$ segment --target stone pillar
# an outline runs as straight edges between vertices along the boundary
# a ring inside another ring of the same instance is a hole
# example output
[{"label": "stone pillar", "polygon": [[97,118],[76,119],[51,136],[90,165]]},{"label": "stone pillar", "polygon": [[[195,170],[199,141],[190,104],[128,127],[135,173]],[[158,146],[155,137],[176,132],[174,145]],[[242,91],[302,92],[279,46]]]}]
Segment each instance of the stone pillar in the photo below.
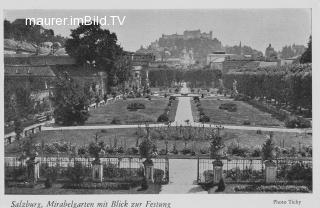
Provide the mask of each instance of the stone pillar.
[{"label": "stone pillar", "polygon": [[40,161],[35,157],[33,157],[31,158],[26,161],[27,169],[27,175],[28,181],[34,181],[32,182],[36,183],[40,177],[40,173],[39,168],[40,170],[39,166],[40,168]]},{"label": "stone pillar", "polygon": [[154,165],[152,160],[151,159],[147,159],[143,162],[144,166],[144,174],[147,181],[148,182],[154,183]]},{"label": "stone pillar", "polygon": [[272,161],[265,161],[265,182],[268,183],[274,183],[276,180],[277,167],[275,163]]},{"label": "stone pillar", "polygon": [[34,182],[37,182],[40,177],[40,164],[39,160],[36,159],[35,161],[34,168]]},{"label": "stone pillar", "polygon": [[222,171],[223,171],[222,169],[223,165],[222,161],[218,160],[216,160],[212,162],[213,166],[213,184],[218,184],[219,182],[222,178]]},{"label": "stone pillar", "polygon": [[102,182],[103,180],[103,165],[99,162],[101,161],[94,161],[92,164],[92,180],[98,182]]},{"label": "stone pillar", "polygon": [[167,157],[165,160],[165,179],[168,184],[169,182],[169,160]]}]

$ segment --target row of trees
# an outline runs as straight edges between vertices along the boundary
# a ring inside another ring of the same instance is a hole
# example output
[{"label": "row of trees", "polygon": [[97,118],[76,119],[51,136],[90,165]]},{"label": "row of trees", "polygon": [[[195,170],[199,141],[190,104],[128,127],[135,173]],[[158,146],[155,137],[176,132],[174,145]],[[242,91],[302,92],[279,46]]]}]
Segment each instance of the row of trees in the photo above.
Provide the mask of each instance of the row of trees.
[{"label": "row of trees", "polygon": [[31,91],[27,88],[25,86],[22,82],[18,82],[15,80],[5,80],[4,95],[4,104],[5,114],[4,112],[5,117],[5,121],[13,121],[17,119],[18,118],[22,118],[27,116],[32,113],[33,113],[35,103],[31,96]]},{"label": "row of trees", "polygon": [[289,105],[295,109],[300,108],[308,109],[311,113],[312,107],[312,68],[311,64],[299,64],[295,65],[287,65],[278,67],[270,67],[260,68],[255,71],[238,73],[224,74],[223,79],[224,87],[231,90],[235,79],[237,82],[237,88],[238,92],[251,98],[260,98],[269,101],[273,100],[276,105],[283,105],[287,106]]},{"label": "row of trees", "polygon": [[24,41],[36,44],[40,44],[40,43],[48,41],[51,42],[59,42],[63,46],[66,39],[66,38],[63,37],[59,35],[55,35],[53,30],[51,29],[46,29],[44,28],[40,25],[35,25],[31,22],[30,21],[27,25],[25,19],[17,19],[12,22],[8,21],[9,20],[4,20],[4,38],[7,39],[14,39],[20,41]]},{"label": "row of trees", "polygon": [[211,70],[207,69],[191,70],[185,71],[181,70],[165,69],[159,69],[157,70],[151,70],[149,73],[149,77],[150,85],[153,87],[162,87],[164,86],[169,87],[175,82],[179,83],[183,80],[184,81],[189,82],[191,87],[215,87],[216,84],[218,84],[218,81],[221,77],[221,71],[219,70]]},{"label": "row of trees", "polygon": [[4,97],[5,117],[5,121],[13,121],[17,119],[26,118],[32,114],[39,113],[48,110],[49,107],[48,100],[37,100],[34,92],[40,91],[45,89],[46,85],[53,81],[50,79],[35,77],[18,77],[20,78],[14,77],[15,78],[9,77],[5,77],[4,82]]}]

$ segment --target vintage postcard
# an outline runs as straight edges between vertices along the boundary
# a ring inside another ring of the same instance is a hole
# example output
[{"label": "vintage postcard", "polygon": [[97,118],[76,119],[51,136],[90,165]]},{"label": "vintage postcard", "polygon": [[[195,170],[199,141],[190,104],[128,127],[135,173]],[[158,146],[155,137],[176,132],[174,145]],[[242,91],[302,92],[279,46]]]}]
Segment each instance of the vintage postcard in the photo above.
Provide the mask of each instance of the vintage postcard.
[{"label": "vintage postcard", "polygon": [[3,6],[1,28],[3,49],[2,80],[3,140],[1,156],[2,166],[2,191],[0,207],[28,208],[125,207],[164,208],[187,207],[257,207],[316,207],[319,184],[315,170],[320,168],[316,166],[319,149],[317,145],[317,105],[311,101],[318,98],[312,77],[320,74],[312,70],[316,63],[311,57],[318,48],[313,47],[313,38],[318,35],[313,25],[320,6],[307,1],[305,5],[270,7],[216,7],[211,3],[201,5],[188,3],[186,7],[182,6],[145,8],[146,5],[127,7],[115,4],[111,7],[104,3],[80,7],[78,1],[64,7],[52,1],[45,6],[39,5]]}]

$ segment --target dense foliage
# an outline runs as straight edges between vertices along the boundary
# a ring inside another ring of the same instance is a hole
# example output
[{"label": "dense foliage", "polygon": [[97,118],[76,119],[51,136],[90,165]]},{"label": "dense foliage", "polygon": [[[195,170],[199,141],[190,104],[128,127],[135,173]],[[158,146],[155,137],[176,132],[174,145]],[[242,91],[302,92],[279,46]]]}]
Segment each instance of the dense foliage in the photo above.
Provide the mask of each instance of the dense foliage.
[{"label": "dense foliage", "polygon": [[186,71],[169,69],[161,68],[163,69],[152,70],[149,72],[149,76],[150,84],[153,87],[161,87],[165,86],[168,87],[172,86],[176,82],[178,83],[182,81],[182,80],[187,82],[190,83],[190,87],[213,87],[217,86],[218,82],[218,81],[221,77],[221,71],[219,70],[200,69],[198,70],[190,70]]},{"label": "dense foliage", "polygon": [[312,63],[312,36],[310,36],[308,44],[308,48],[306,50],[302,55],[300,59],[300,63]]},{"label": "dense foliage", "polygon": [[67,73],[62,76],[57,77],[57,79],[54,90],[52,98],[55,110],[54,111],[54,116],[56,123],[60,123],[64,125],[83,124],[88,119],[89,115],[87,108],[89,104],[89,95],[86,89],[83,84],[71,78]]},{"label": "dense foliage", "polygon": [[128,110],[134,110],[145,109],[145,105],[142,103],[129,103],[127,107]]},{"label": "dense foliage", "polygon": [[309,110],[309,114],[311,114],[312,108],[312,66],[309,64],[299,65],[289,65],[269,67],[259,68],[255,71],[246,71],[239,73],[224,74],[223,79],[224,85],[227,89],[232,90],[234,81],[235,79],[237,82],[237,88],[238,92],[252,99],[257,98],[263,99],[269,102],[273,101],[275,105],[288,107],[289,106],[294,109],[305,109]]},{"label": "dense foliage", "polygon": [[272,133],[270,133],[270,135],[265,142],[262,147],[262,159],[265,160],[272,160],[275,156],[275,145],[272,138]]},{"label": "dense foliage", "polygon": [[17,19],[11,22],[7,20],[4,20],[4,38],[7,39],[14,39],[20,41],[24,41],[32,43],[38,44],[49,41],[50,42],[59,42],[63,46],[66,39],[66,38],[63,37],[59,35],[55,35],[53,30],[51,29],[46,29],[44,28],[40,25],[26,24],[26,19]]},{"label": "dense foliage", "polygon": [[79,65],[90,64],[94,67],[100,70],[107,72],[108,76],[108,85],[115,86],[121,83],[127,79],[129,75],[129,65],[130,59],[125,55],[123,50],[117,42],[117,37],[115,33],[112,33],[108,30],[100,28],[102,27],[98,24],[81,24],[75,29],[71,30],[71,38],[66,41],[66,51],[70,56],[75,58]]},{"label": "dense foliage", "polygon": [[36,101],[35,97],[33,92],[36,92],[44,89],[45,82],[49,83],[50,81],[43,78],[27,77],[29,78],[15,78],[5,77],[4,84],[4,99],[5,117],[5,121],[12,121],[16,119],[26,118],[28,115],[45,111],[48,107],[48,102],[46,101],[41,103]]}]

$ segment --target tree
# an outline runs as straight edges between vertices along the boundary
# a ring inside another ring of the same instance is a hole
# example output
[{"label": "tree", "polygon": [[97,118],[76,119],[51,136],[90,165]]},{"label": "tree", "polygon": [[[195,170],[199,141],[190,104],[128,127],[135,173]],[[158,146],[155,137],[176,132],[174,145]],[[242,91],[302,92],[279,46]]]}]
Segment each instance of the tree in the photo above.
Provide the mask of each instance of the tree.
[{"label": "tree", "polygon": [[145,136],[144,140],[140,143],[139,148],[139,150],[141,157],[145,157],[148,161],[151,160],[152,154],[156,148],[156,147],[153,141],[151,140],[150,135],[150,127],[146,126],[147,135]]},{"label": "tree", "polygon": [[22,132],[23,134],[24,129],[22,123],[19,119],[16,119],[14,122],[14,130],[16,134],[16,140],[19,140],[21,136]]},{"label": "tree", "polygon": [[4,82],[4,91],[5,89],[4,97],[5,115],[5,119],[6,121],[10,121],[23,118],[28,116],[30,114],[34,113],[35,101],[31,94],[31,92],[30,88],[25,85],[27,84],[23,81],[25,80],[10,79],[6,78]]},{"label": "tree", "polygon": [[302,55],[300,59],[300,63],[312,63],[312,36],[309,37],[308,47],[304,53]]},{"label": "tree", "polygon": [[64,73],[62,76],[58,76],[52,98],[54,107],[55,108],[54,112],[54,116],[57,123],[60,123],[64,125],[72,125],[75,123],[79,124],[83,124],[88,119],[89,115],[87,108],[89,104],[89,96],[86,92],[85,87],[75,80],[69,77],[68,73]]},{"label": "tree", "polygon": [[[124,54],[122,48],[117,43],[117,37],[115,33],[112,33],[108,30],[102,29],[99,24],[92,22],[89,24],[80,24],[78,28],[71,30],[71,39],[68,39],[65,44],[66,50],[68,54],[76,59],[77,63],[81,65],[86,64],[91,64],[100,70],[107,72],[109,80],[108,84],[114,86],[118,84],[118,81],[125,81],[128,74],[128,68],[126,68],[128,60],[123,59]],[[114,82],[115,76],[117,81]]]},{"label": "tree", "polygon": [[210,154],[211,158],[215,158],[219,159],[219,158],[221,155],[220,150],[224,147],[224,143],[222,137],[220,135],[219,131],[220,131],[219,127],[216,128],[217,132],[215,132],[213,131],[210,136],[210,141],[211,139],[210,146]]},{"label": "tree", "polygon": [[265,160],[272,160],[274,158],[275,154],[275,145],[272,138],[274,133],[270,132],[269,136],[263,145],[262,150],[262,159]]},{"label": "tree", "polygon": [[17,110],[17,116],[21,118],[33,113],[34,112],[35,100],[32,98],[30,89],[23,86],[18,86],[20,87],[17,87],[15,92],[16,96]]}]

